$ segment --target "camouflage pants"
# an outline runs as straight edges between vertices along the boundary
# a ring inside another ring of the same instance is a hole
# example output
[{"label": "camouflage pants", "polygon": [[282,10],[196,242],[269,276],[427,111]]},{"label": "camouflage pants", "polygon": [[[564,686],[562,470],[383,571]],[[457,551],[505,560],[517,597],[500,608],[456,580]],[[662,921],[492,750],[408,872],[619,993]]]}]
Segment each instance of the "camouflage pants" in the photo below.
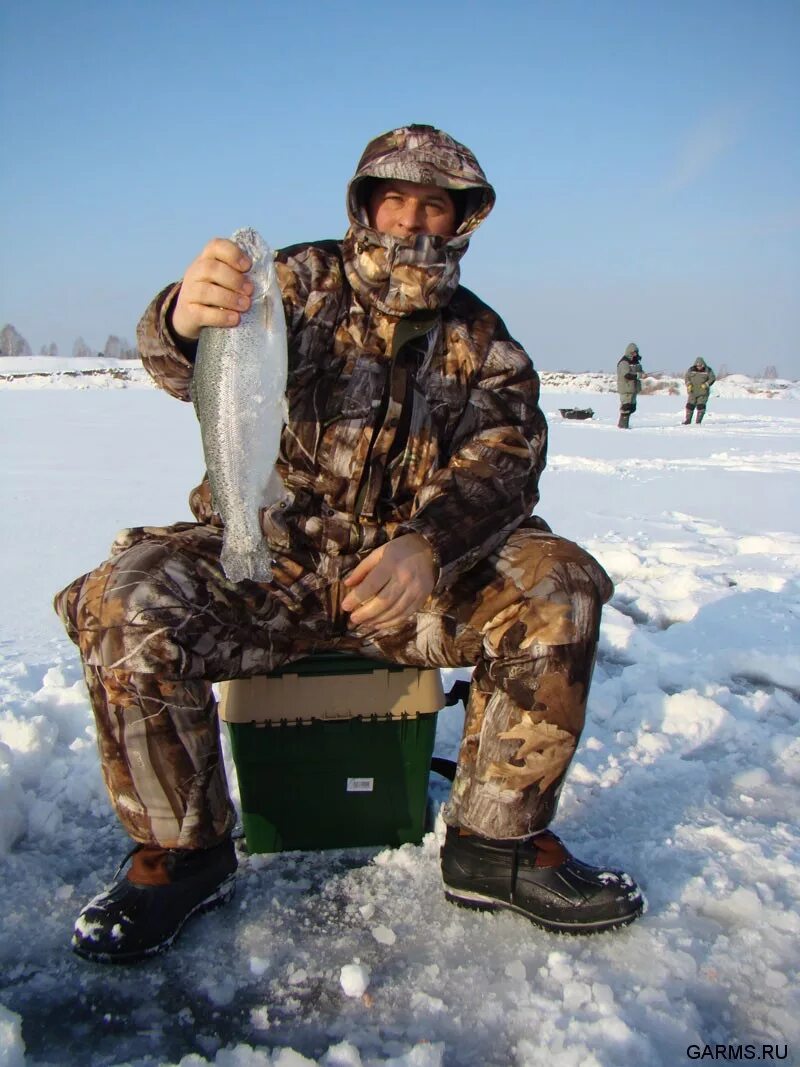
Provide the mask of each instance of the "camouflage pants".
[{"label": "camouflage pants", "polygon": [[367,637],[352,631],[340,604],[346,593],[341,581],[357,562],[356,555],[278,555],[271,584],[229,583],[220,567],[221,534],[213,526],[186,524],[125,530],[113,545],[111,558],[57,594],[55,607],[81,654],[96,721],[103,774],[117,814],[134,841],[167,847],[198,848],[212,846],[229,832],[234,821],[221,755],[212,682],[261,674],[319,649],[350,652],[419,667],[475,666],[455,782],[445,816],[448,822],[494,838],[521,838],[546,826],[554,813],[559,789],[582,731],[602,605],[613,589],[602,567],[578,546],[546,531],[532,519],[513,533],[502,548],[459,579],[447,592],[434,594],[408,623],[388,634]]}]

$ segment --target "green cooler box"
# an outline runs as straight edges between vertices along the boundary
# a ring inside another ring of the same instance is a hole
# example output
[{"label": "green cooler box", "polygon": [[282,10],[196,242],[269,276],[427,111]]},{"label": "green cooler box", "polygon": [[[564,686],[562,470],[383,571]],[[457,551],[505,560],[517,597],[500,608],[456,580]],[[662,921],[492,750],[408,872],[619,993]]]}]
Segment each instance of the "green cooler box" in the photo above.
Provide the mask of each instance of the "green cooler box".
[{"label": "green cooler box", "polygon": [[227,682],[221,686],[220,716],[228,726],[239,785],[246,842],[250,853],[417,843],[425,832],[428,780],[438,712],[445,702],[438,670],[421,670],[338,653],[326,653],[302,659],[266,676]]}]

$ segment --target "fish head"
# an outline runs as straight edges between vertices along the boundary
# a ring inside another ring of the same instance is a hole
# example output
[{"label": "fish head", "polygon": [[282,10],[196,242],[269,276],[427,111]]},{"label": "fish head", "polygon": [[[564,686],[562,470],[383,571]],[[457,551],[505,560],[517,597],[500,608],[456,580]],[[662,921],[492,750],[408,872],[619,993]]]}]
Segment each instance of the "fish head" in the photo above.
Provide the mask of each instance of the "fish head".
[{"label": "fish head", "polygon": [[247,227],[238,229],[232,234],[231,238],[251,260],[252,266],[249,272],[250,279],[254,286],[253,301],[263,298],[270,282],[270,277],[274,270],[274,252],[262,237],[255,229]]}]

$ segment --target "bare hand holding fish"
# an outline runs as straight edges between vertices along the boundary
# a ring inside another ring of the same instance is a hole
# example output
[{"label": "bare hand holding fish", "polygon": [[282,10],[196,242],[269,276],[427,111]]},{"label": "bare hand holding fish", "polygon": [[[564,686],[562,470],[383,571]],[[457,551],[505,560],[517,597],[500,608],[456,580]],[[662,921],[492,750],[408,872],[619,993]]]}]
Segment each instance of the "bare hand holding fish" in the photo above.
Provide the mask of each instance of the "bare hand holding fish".
[{"label": "bare hand holding fish", "polygon": [[[260,524],[260,510],[276,502],[286,493],[274,466],[278,456],[284,412],[288,360],[285,318],[274,263],[274,253],[255,230],[243,229],[235,232],[231,242],[215,241],[206,248],[214,252],[205,262],[202,255],[191,267],[197,269],[176,303],[172,324],[178,334],[190,338],[197,329],[199,341],[193,384],[213,502],[224,523],[222,566],[230,581],[254,580],[263,582],[271,580],[269,555]],[[241,265],[246,260],[252,265],[248,274],[253,296],[243,298],[250,306],[238,312],[231,310],[233,300],[239,308],[244,294]],[[202,302],[218,298],[224,303],[216,307]],[[237,317],[238,325],[229,325]]]},{"label": "bare hand holding fish", "polygon": [[248,275],[252,262],[239,245],[226,238],[213,238],[186,270],[172,315],[172,326],[178,335],[186,340],[197,341],[202,328],[209,326],[222,327],[239,325],[240,313],[249,309],[254,287]]}]

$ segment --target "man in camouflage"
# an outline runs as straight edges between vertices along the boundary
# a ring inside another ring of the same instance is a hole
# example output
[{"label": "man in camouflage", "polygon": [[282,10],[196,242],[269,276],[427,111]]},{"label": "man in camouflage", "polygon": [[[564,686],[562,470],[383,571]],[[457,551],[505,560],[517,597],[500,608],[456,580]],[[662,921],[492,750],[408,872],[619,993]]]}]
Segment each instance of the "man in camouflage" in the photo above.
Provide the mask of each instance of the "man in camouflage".
[{"label": "man in camouflage", "polygon": [[684,425],[691,423],[693,415],[696,409],[696,424],[701,423],[705,414],[706,407],[711,387],[716,380],[713,370],[702,357],[698,357],[685,373],[685,382],[687,390],[687,399],[685,412]]},{"label": "man in camouflage", "polygon": [[641,380],[644,374],[637,344],[632,343],[627,345],[624,353],[617,365],[617,386],[620,399],[620,411],[618,423],[619,428],[629,428],[630,416],[636,411],[638,394],[642,391]]},{"label": "man in camouflage", "polygon": [[[546,425],[538,404],[539,382],[530,360],[494,312],[459,284],[459,264],[472,234],[494,206],[495,193],[470,150],[431,126],[410,126],[371,141],[348,188],[349,229],[343,241],[293,245],[276,257],[289,335],[288,415],[278,467],[290,499],[264,511],[262,525],[274,562],[271,583],[229,582],[220,567],[221,527],[205,479],[189,498],[197,523],[126,530],[112,547],[111,558],[56,596],[56,607],[80,650],[95,714],[105,781],[118,816],[137,846],[128,874],[82,909],[72,943],[77,952],[94,960],[133,961],[167,947],[190,915],[231,897],[236,862],[230,835],[234,822],[220,752],[212,682],[260,674],[319,649],[352,652],[412,666],[475,666],[441,858],[446,897],[475,908],[511,908],[546,928],[582,932],[626,924],[642,912],[642,897],[629,875],[581,864],[547,828],[583,726],[601,610],[613,587],[596,560],[531,515],[545,461]],[[204,326],[235,326],[252,293],[246,258],[232,242],[215,238],[188,268],[182,282],[164,288],[146,311],[137,334],[144,364],[158,384],[180,400],[190,399],[196,339]]]}]

